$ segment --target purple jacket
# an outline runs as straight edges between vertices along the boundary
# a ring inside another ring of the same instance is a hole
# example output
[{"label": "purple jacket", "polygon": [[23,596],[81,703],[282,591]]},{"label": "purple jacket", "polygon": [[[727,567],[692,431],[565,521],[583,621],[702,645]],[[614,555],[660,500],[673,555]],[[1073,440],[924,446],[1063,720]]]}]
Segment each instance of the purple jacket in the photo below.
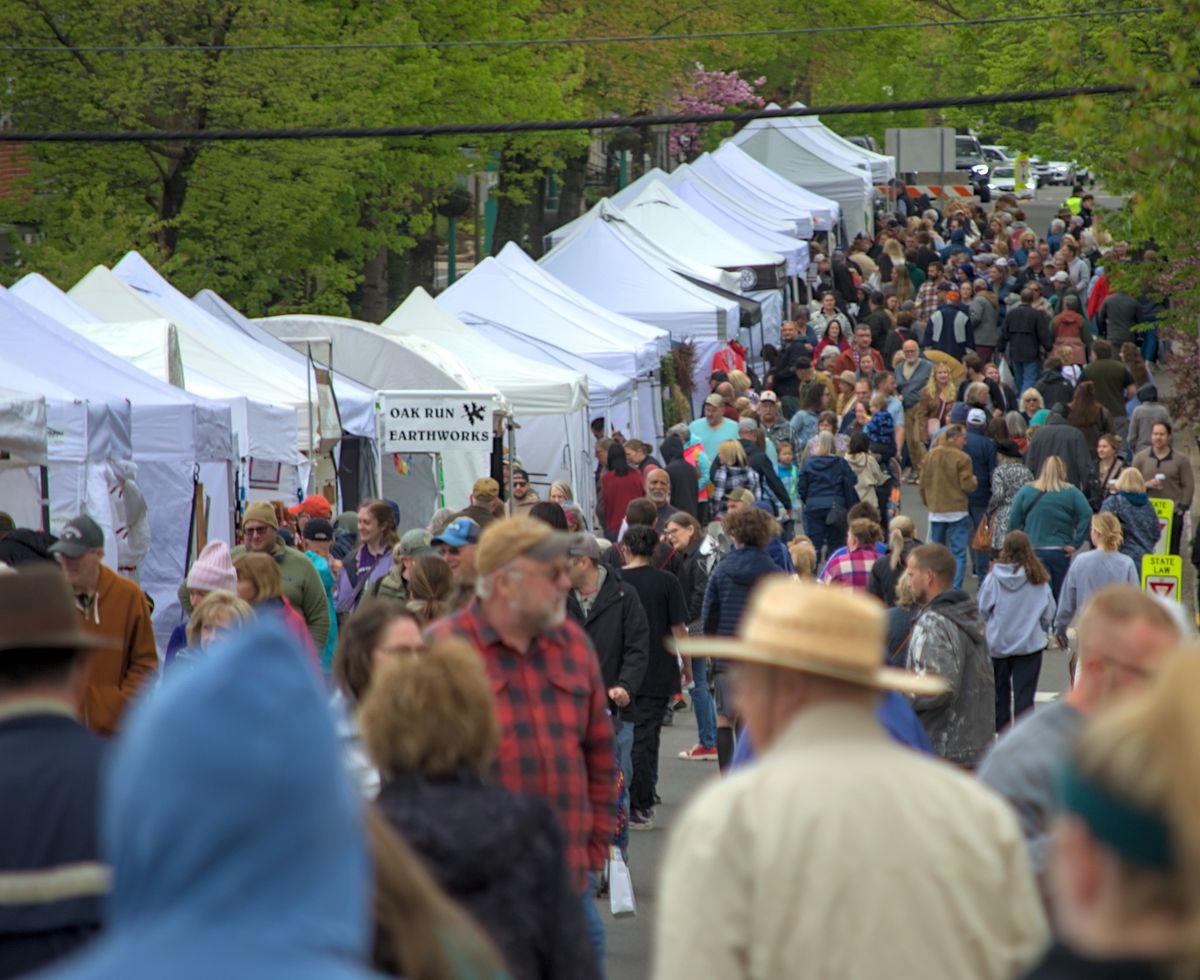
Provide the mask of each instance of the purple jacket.
[{"label": "purple jacket", "polygon": [[385,576],[390,570],[393,564],[392,553],[390,548],[379,558],[369,574],[355,585],[359,558],[365,546],[361,545],[346,557],[337,579],[335,595],[335,613],[340,614],[348,614],[356,609],[361,597],[371,583]]}]

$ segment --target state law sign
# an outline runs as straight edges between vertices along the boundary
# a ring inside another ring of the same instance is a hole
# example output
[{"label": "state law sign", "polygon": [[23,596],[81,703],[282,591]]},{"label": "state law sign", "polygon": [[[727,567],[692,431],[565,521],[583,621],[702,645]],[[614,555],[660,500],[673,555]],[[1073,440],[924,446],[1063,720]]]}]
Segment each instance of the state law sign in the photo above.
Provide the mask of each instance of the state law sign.
[{"label": "state law sign", "polygon": [[1180,556],[1144,555],[1142,562],[1142,590],[1150,594],[1177,602],[1181,602],[1182,560]]},{"label": "state law sign", "polygon": [[376,403],[380,452],[387,454],[420,453],[447,453],[471,451],[490,451],[493,438],[493,394],[452,391],[381,391],[376,393]]}]

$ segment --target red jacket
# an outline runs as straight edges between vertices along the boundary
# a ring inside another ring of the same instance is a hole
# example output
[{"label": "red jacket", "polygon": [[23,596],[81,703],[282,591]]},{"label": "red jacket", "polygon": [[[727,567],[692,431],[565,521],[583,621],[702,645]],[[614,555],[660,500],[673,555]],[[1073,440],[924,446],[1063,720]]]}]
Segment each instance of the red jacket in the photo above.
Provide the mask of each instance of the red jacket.
[{"label": "red jacket", "polygon": [[619,477],[615,471],[607,470],[601,476],[600,492],[606,535],[611,541],[615,542],[629,502],[635,499],[645,496],[643,475],[636,468],[632,468],[624,475]]}]

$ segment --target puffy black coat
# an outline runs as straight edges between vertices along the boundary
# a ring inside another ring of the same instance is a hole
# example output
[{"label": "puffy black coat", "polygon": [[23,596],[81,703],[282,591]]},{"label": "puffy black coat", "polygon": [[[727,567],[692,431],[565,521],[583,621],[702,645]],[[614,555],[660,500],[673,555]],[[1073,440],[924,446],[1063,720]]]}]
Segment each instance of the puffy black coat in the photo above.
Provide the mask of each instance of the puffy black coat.
[{"label": "puffy black coat", "polygon": [[417,853],[449,896],[463,906],[501,950],[514,980],[542,980],[546,978],[596,978],[597,967],[586,932],[580,899],[571,889],[562,833],[550,808],[539,798],[514,794],[501,787],[483,785],[477,777],[465,776],[456,781],[434,783],[417,776],[408,776],[383,784],[377,806],[391,825]]},{"label": "puffy black coat", "polygon": [[[597,652],[606,689],[620,685],[628,691],[632,700],[640,688],[647,668],[649,653],[649,627],[641,601],[636,591],[623,582],[615,569],[609,569],[586,618],[573,590],[568,594],[567,613],[583,626]],[[620,718],[621,710],[610,700],[609,707],[615,721]]]},{"label": "puffy black coat", "polygon": [[750,593],[759,580],[767,575],[780,573],[779,568],[764,548],[747,547],[734,549],[720,561],[710,576],[705,595],[702,613],[704,634],[730,636],[734,635]]}]

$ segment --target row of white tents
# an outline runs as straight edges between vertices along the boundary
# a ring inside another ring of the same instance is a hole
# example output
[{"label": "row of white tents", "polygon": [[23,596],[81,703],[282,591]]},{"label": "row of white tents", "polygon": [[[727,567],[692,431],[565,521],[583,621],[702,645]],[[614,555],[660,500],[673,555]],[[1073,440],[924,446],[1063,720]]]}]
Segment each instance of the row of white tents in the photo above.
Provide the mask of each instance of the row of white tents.
[{"label": "row of white tents", "polygon": [[676,342],[691,341],[697,350],[695,379],[701,391],[714,357],[755,322],[772,341],[783,315],[787,280],[806,271],[813,234],[852,234],[870,215],[870,186],[895,172],[811,120],[772,120],[749,126],[722,148],[668,174],[654,170],[550,236],[553,246],[539,263],[511,243],[434,299],[419,287],[380,325],[330,316],[295,315],[250,320],[209,289],[185,296],[135,251],[110,268],[98,266],[65,292],[35,272],[0,294],[0,506],[21,524],[59,529],[72,515],[87,511],[106,531],[106,562],[137,577],[156,602],[156,630],[162,640],[180,618],[175,593],[200,538],[232,540],[236,510],[252,498],[294,500],[318,487],[338,487],[344,501],[376,493],[398,501],[407,527],[425,522],[439,503],[464,504],[474,480],[491,469],[491,447],[381,459],[378,450],[381,391],[468,392],[489,401],[498,434],[507,431],[523,464],[540,483],[566,478],[585,509],[593,503],[591,419],[604,415],[608,427],[655,443],[663,430],[660,361]]}]

